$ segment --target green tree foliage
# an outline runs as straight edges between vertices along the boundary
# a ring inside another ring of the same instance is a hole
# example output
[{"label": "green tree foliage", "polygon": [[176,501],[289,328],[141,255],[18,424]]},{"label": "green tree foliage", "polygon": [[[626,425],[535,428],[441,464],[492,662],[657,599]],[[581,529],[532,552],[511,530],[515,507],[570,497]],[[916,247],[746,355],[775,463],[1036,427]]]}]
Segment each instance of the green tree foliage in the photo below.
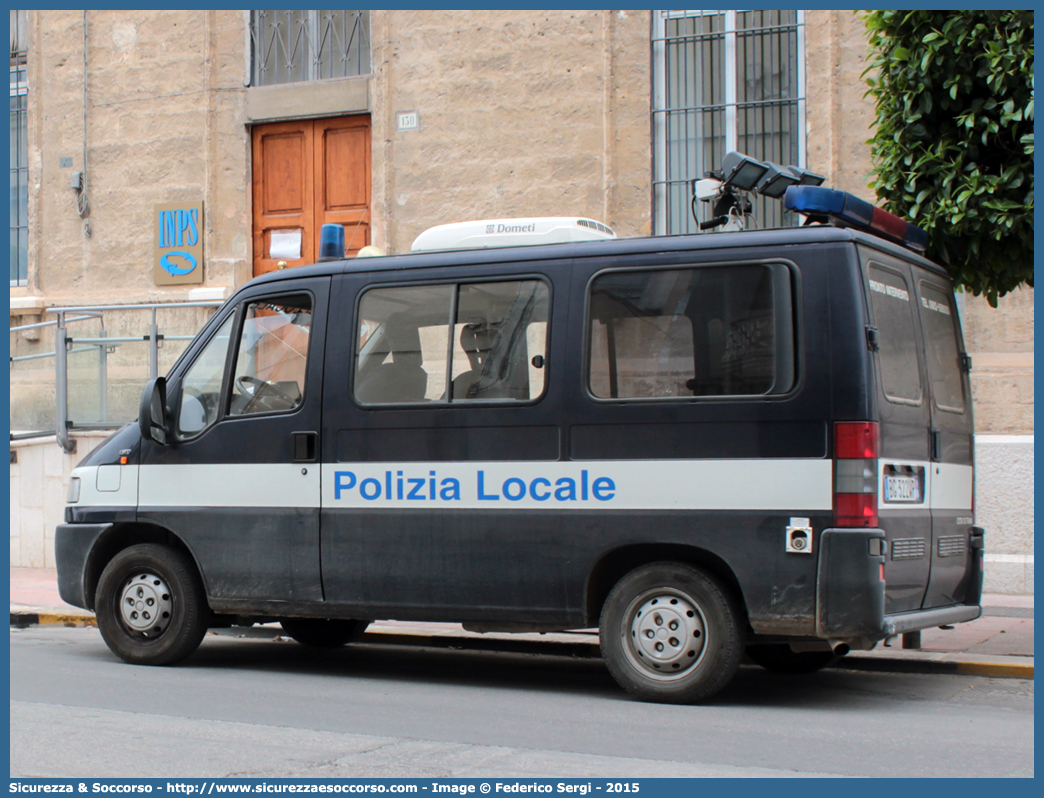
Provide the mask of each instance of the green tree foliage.
[{"label": "green tree foliage", "polygon": [[871,51],[868,83],[877,108],[876,131],[870,142],[876,175],[872,185],[887,209],[926,229],[929,234],[928,256],[947,267],[957,284],[977,295],[984,294],[994,308],[1000,296],[1024,283],[1033,286],[1033,110],[1034,106],[1033,11],[918,11],[872,11],[865,16]]}]

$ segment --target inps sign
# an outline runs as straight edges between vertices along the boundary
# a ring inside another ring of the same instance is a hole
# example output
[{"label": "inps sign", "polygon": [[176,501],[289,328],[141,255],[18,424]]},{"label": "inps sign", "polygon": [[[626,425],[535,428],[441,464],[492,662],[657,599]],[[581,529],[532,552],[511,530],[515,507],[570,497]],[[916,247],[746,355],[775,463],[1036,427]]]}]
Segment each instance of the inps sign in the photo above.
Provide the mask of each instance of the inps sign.
[{"label": "inps sign", "polygon": [[154,208],[155,231],[154,281],[156,285],[198,284],[203,282],[203,203],[177,203],[158,205]]}]

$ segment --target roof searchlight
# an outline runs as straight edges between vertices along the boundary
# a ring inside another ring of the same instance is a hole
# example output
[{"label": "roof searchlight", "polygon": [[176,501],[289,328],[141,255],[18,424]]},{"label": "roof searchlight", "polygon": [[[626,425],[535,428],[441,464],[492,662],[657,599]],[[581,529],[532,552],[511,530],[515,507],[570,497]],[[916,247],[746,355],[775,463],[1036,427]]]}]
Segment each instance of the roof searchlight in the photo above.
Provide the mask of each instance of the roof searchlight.
[{"label": "roof searchlight", "polygon": [[[749,194],[755,192],[774,199],[782,198],[789,186],[804,185],[818,186],[824,182],[824,176],[793,166],[781,166],[771,162],[763,162],[742,153],[731,151],[724,156],[721,170],[707,172],[704,179],[692,180],[692,213],[700,231],[720,228],[723,232],[744,230],[751,215],[752,205]],[[697,212],[697,201],[712,203],[712,218],[705,222],[700,221]]]}]

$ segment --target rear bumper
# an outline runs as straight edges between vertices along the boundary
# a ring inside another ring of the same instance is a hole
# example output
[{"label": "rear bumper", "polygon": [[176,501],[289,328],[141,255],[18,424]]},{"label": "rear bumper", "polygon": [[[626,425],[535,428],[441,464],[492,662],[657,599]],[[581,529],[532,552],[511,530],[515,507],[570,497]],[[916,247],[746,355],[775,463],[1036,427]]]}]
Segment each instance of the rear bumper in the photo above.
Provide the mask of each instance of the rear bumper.
[{"label": "rear bumper", "polygon": [[885,616],[884,621],[884,634],[888,636],[946,625],[975,620],[981,616],[981,605],[957,605],[949,607],[939,608]]},{"label": "rear bumper", "polygon": [[63,601],[69,604],[86,609],[92,609],[93,596],[89,596],[89,587],[87,583],[87,567],[91,551],[98,540],[112,525],[108,524],[66,524],[57,526],[55,536],[55,553],[59,594]]},{"label": "rear bumper", "polygon": [[885,617],[885,632],[887,636],[917,631],[940,626],[977,620],[982,615],[981,602],[983,579],[984,529],[973,525],[969,538],[969,545],[972,556],[964,604],[889,615]]},{"label": "rear bumper", "polygon": [[882,577],[885,559],[884,532],[879,529],[827,529],[821,534],[816,599],[816,637],[829,640],[859,640],[873,642],[898,634],[974,620],[981,616],[983,529],[974,527],[971,534],[970,545],[973,553],[965,604],[885,615],[885,583]]}]

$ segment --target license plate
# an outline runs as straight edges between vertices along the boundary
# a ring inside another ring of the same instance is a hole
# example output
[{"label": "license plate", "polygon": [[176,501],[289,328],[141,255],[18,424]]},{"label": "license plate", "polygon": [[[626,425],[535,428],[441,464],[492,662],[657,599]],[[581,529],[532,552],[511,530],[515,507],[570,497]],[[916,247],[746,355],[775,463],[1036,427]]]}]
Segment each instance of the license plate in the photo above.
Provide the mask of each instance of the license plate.
[{"label": "license plate", "polygon": [[914,476],[893,476],[885,475],[885,500],[889,502],[910,502],[915,503],[923,501],[919,477]]}]

